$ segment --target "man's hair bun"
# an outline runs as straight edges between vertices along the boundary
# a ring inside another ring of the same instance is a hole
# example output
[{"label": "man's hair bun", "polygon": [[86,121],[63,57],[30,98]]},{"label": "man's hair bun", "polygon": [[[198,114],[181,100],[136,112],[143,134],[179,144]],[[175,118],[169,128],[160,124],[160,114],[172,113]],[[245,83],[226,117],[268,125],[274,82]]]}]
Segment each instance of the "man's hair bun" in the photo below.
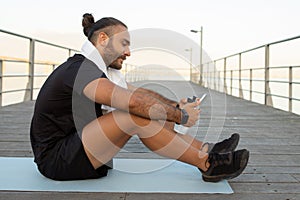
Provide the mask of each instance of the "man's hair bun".
[{"label": "man's hair bun", "polygon": [[82,23],[83,29],[83,31],[86,37],[88,37],[89,33],[91,29],[91,28],[95,22],[94,20],[94,16],[93,18],[92,14],[87,13],[83,15]]}]

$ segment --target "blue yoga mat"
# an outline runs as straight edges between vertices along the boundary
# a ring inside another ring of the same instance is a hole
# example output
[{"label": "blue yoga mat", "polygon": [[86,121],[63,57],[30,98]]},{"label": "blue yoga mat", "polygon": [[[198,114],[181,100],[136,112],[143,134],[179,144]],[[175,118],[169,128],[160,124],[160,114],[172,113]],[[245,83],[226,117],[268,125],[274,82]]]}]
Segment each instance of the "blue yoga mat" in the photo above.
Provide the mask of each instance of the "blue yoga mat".
[{"label": "blue yoga mat", "polygon": [[234,192],[226,180],[216,183],[209,183],[202,181],[201,174],[195,167],[176,161],[164,159],[114,159],[114,169],[109,171],[108,176],[100,179],[73,181],[54,181],[46,178],[39,173],[32,158],[22,158],[0,157],[0,190],[27,191],[50,191],[73,192],[108,192],[121,193],[125,192],[142,193],[223,193],[230,194]]}]

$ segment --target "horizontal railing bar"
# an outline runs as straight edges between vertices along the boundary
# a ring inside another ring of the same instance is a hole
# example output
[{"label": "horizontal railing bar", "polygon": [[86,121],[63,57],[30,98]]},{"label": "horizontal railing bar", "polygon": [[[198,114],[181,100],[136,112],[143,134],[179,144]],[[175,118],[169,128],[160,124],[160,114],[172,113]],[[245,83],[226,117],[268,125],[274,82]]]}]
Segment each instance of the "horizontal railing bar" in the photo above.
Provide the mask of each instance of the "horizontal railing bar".
[{"label": "horizontal railing bar", "polygon": [[0,77],[5,78],[14,78],[23,77],[27,77],[30,75],[4,75],[0,76]]},{"label": "horizontal railing bar", "polygon": [[233,57],[238,55],[253,51],[258,49],[263,48],[263,47],[272,45],[285,42],[293,40],[298,39],[300,38],[300,34],[299,36],[297,36],[289,38],[282,40],[277,41],[270,43],[266,43],[268,44],[258,46],[244,51],[237,53],[227,56],[214,60],[214,61],[218,61],[223,60],[227,58]]},{"label": "horizontal railing bar", "polygon": [[24,59],[25,60],[19,59],[14,59],[16,60],[8,59],[4,59],[0,57],[0,61],[8,62],[21,63],[27,63],[28,65],[29,61]]},{"label": "horizontal railing bar", "polygon": [[294,98],[289,98],[292,100],[296,101],[300,101],[300,99]]},{"label": "horizontal railing bar", "polygon": [[[26,77],[30,77],[30,75],[26,74],[25,75],[23,74],[21,75],[4,75],[0,76],[2,78],[15,78]],[[50,75],[46,74],[42,74],[38,75],[34,75],[34,77],[47,77]]]},{"label": "horizontal railing bar", "polygon": [[[26,88],[24,89],[9,90],[0,92],[0,94],[11,93],[20,92],[25,91],[29,91],[31,90]],[[38,90],[42,88],[40,87],[36,88],[32,88],[35,90]]]},{"label": "horizontal railing bar", "polygon": [[[30,63],[30,61],[26,59],[17,58],[5,57],[0,57],[0,61],[8,62],[23,63],[28,63],[26,64]],[[59,65],[59,63],[52,62],[42,61],[35,61],[34,65],[35,64],[40,65]]]},{"label": "horizontal railing bar", "polygon": [[[254,91],[256,90],[243,89],[243,91],[248,91],[249,92],[256,93],[264,95],[264,92]],[[240,89],[236,87],[232,87],[232,89],[238,90]],[[228,88],[230,88],[229,86]]]},{"label": "horizontal railing bar", "polygon": [[[294,100],[296,101],[300,101],[300,99],[294,98],[288,98],[290,97],[274,94],[272,94],[268,93],[267,96],[273,96],[281,98]],[[243,91],[245,91],[249,92],[263,94],[264,96],[264,92],[261,92],[247,89],[243,89]],[[228,87],[236,90],[239,90],[239,88],[235,87]]]},{"label": "horizontal railing bar", "polygon": [[284,84],[289,83],[291,83],[289,81],[285,81],[275,80],[268,80],[268,82],[273,83],[286,83]]},{"label": "horizontal railing bar", "polygon": [[296,68],[300,68],[300,66],[296,65],[297,66],[277,66],[269,67],[269,69],[283,69]]},{"label": "horizontal railing bar", "polygon": [[[265,80],[257,79],[242,79],[240,80],[246,81],[250,81],[250,80],[258,82],[265,82]],[[239,78],[234,78],[226,77],[225,80],[232,80],[230,79],[235,80],[239,80]],[[223,79],[224,79],[224,78],[223,77]]]},{"label": "horizontal railing bar", "polygon": [[[289,69],[290,67],[293,68],[300,68],[300,66],[276,66],[272,67],[269,67],[269,69]],[[265,68],[247,68],[245,69],[241,69],[241,71],[248,71],[253,70],[251,71],[258,70],[265,70]],[[235,69],[229,70],[229,69],[225,71],[227,72],[232,72],[230,71],[236,72],[240,71],[239,69]],[[224,72],[224,70],[220,71],[217,72]]]},{"label": "horizontal railing bar", "polygon": [[12,90],[2,91],[1,94],[10,93],[18,92],[25,91],[30,91],[30,89],[15,89],[17,90]]},{"label": "horizontal railing bar", "polygon": [[266,95],[271,96],[287,99],[291,99],[290,98],[285,96],[274,94],[269,93]]},{"label": "horizontal railing bar", "polygon": [[[248,68],[246,69],[241,69],[241,71],[248,71],[253,70],[251,71],[260,70],[265,70],[265,68]],[[231,72],[231,71],[235,72],[240,70],[238,69],[234,69],[236,70],[226,70],[226,72]],[[217,71],[220,72],[224,73],[224,70],[220,70],[222,71]]]},{"label": "horizontal railing bar", "polygon": [[50,75],[34,75],[34,77],[48,77]]},{"label": "horizontal railing bar", "polygon": [[37,39],[35,39],[35,41],[40,43],[55,47],[67,50],[70,50],[76,52],[81,52],[79,50],[73,49],[66,47],[58,45],[44,41]]},{"label": "horizontal railing bar", "polygon": [[298,39],[300,38],[300,34],[299,36],[297,36],[285,39],[273,42],[268,44],[268,45],[272,45],[285,42],[293,40]]},{"label": "horizontal railing bar", "polygon": [[15,33],[1,29],[0,28],[0,32],[8,34],[15,36],[20,37],[25,39],[34,40],[37,42],[52,46],[57,47],[63,49],[70,50],[75,52],[79,52],[78,50],[66,47],[59,45],[58,45],[51,43],[41,40],[32,38],[27,36]]},{"label": "horizontal railing bar", "polygon": [[15,33],[1,29],[0,28],[0,32],[8,34],[19,37],[27,39],[33,39],[31,38],[30,37]]},{"label": "horizontal railing bar", "polygon": [[[224,79],[228,80],[232,80],[237,81],[237,80],[246,81],[252,81],[261,82],[265,82],[265,80],[259,79],[253,79],[241,78],[243,79],[235,78],[227,77]],[[288,83],[295,84],[300,84],[300,82],[293,82],[285,81],[273,80],[269,80],[266,82],[273,83],[279,83],[290,84]],[[213,79],[215,80],[219,78],[210,77],[206,77],[209,79]],[[223,76],[222,78],[221,76],[222,80],[224,80]]]},{"label": "horizontal railing bar", "polygon": [[296,101],[300,101],[300,99],[294,98],[292,96],[292,98],[285,96],[274,94],[267,94],[268,96],[272,96],[281,98],[295,100]]},{"label": "horizontal railing bar", "polygon": [[265,45],[262,45],[260,46],[246,50],[239,53],[237,53],[224,57],[214,60],[214,62],[217,61],[223,60],[231,57],[238,56],[240,54],[242,54],[252,51],[265,47]]}]

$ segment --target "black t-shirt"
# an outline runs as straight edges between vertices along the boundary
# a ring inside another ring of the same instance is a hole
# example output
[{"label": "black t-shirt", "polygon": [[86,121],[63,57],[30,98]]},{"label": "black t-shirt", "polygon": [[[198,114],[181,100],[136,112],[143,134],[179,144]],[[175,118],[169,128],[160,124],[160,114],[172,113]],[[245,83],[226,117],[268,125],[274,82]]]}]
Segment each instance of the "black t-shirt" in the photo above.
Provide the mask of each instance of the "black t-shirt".
[{"label": "black t-shirt", "polygon": [[32,120],[30,134],[32,147],[35,156],[35,160],[38,164],[43,161],[42,155],[48,151],[64,138],[71,134],[78,133],[79,135],[84,127],[90,122],[98,117],[102,116],[101,105],[90,100],[83,94],[83,90],[87,84],[94,80],[101,78],[106,78],[105,74],[91,61],[87,59],[82,55],[76,54],[56,69],[48,78],[41,89],[36,101],[34,113]]}]

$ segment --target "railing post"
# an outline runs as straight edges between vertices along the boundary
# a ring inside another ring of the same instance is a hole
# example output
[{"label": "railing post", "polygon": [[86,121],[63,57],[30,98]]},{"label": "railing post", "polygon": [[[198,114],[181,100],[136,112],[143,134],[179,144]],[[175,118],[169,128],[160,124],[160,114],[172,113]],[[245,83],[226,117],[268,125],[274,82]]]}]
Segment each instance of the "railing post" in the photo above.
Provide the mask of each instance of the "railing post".
[{"label": "railing post", "polygon": [[265,92],[264,90],[265,96],[265,105],[273,106],[272,100],[271,93],[269,85],[269,75],[270,71],[269,73],[270,67],[269,69],[270,54],[270,50],[269,45],[266,45],[265,48]]},{"label": "railing post", "polygon": [[214,84],[213,83],[213,68],[214,67],[209,67],[209,65],[207,66],[210,68],[209,71],[210,87],[210,89],[213,89],[214,85],[213,87]]},{"label": "railing post", "polygon": [[250,78],[249,76],[250,82],[250,86],[249,87],[250,93],[249,97],[250,95],[250,101],[252,101],[252,89],[253,85],[252,87],[253,82],[252,84],[253,80],[252,81],[253,77],[253,71],[254,70],[250,69]]},{"label": "railing post", "polygon": [[293,109],[292,105],[293,89],[292,85],[293,77],[293,68],[291,65],[289,68],[289,112],[292,112]]},{"label": "railing post", "polygon": [[[210,74],[209,69],[210,71],[209,66],[209,64],[207,64],[206,70],[207,68],[206,73],[207,87],[208,88],[212,87],[209,85],[211,84],[210,81]],[[203,66],[203,65],[202,64],[202,66]]]},{"label": "railing post", "polygon": [[227,74],[226,67],[226,58],[224,58],[224,78],[223,76],[224,80],[223,79],[224,83],[224,93],[227,94],[227,90],[226,79],[226,72]]},{"label": "railing post", "polygon": [[3,78],[3,60],[0,60],[0,107],[2,107],[2,101],[3,95],[2,94],[3,90],[2,86]]},{"label": "railing post", "polygon": [[221,85],[221,74],[219,70],[218,73],[218,91],[222,92],[220,91]]},{"label": "railing post", "polygon": [[242,63],[241,58],[242,60],[242,55],[240,52],[239,57],[239,98],[243,98],[242,99],[244,98],[243,93],[242,83],[241,78],[242,68],[241,70],[242,66]]},{"label": "railing post", "polygon": [[214,61],[213,68],[213,78],[214,86],[214,90],[217,90],[216,76],[216,71],[217,73],[216,66],[216,61]]},{"label": "railing post", "polygon": [[233,92],[233,70],[231,70],[230,73],[231,74],[230,79],[230,94],[233,95],[232,90]]},{"label": "railing post", "polygon": [[68,54],[70,58],[71,56],[72,50],[70,49],[68,49]]},{"label": "railing post", "polygon": [[35,41],[34,39],[30,39],[29,56],[29,66],[28,81],[24,97],[24,101],[28,101],[33,100],[33,96],[34,80],[34,63],[35,45]]},{"label": "railing post", "polygon": [[35,51],[35,40],[33,39],[31,39],[30,44],[30,60],[29,58],[30,63],[30,67],[29,71],[30,77],[30,100],[33,100],[33,94],[34,90],[33,92],[34,84],[34,71],[35,55],[34,57]]}]

